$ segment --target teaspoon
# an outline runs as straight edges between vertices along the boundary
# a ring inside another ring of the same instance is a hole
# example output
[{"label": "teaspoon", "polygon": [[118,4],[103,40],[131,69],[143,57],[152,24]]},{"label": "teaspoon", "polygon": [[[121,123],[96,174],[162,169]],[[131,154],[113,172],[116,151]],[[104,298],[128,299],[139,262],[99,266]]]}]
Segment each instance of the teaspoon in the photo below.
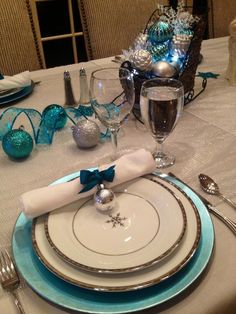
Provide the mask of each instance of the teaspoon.
[{"label": "teaspoon", "polygon": [[211,178],[208,176],[204,174],[201,174],[197,177],[199,177],[200,184],[203,190],[209,194],[215,195],[219,197],[226,202],[235,209],[236,209],[236,203],[235,203],[231,200],[225,196],[220,192],[218,184]]}]

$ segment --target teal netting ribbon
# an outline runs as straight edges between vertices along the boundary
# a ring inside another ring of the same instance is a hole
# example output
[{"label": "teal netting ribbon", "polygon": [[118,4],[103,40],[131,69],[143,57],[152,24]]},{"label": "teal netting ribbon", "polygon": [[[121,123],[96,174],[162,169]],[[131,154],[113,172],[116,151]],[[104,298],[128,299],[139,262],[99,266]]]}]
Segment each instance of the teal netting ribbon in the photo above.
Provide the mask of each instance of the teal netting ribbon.
[{"label": "teal netting ribbon", "polygon": [[[23,115],[27,118],[32,128],[33,137],[36,144],[52,144],[54,134],[57,129],[56,126],[59,121],[60,117],[50,115],[50,126],[53,126],[48,128],[48,121],[43,118],[42,114],[38,110],[34,109],[18,108],[8,108],[1,113],[0,118],[0,141],[2,140],[4,135],[13,128],[18,118]],[[77,108],[71,107],[64,109],[68,119],[75,125],[79,119],[84,118],[90,117],[94,114],[93,110],[91,106],[80,106]],[[100,134],[102,139],[106,138],[110,136],[108,131]]]}]

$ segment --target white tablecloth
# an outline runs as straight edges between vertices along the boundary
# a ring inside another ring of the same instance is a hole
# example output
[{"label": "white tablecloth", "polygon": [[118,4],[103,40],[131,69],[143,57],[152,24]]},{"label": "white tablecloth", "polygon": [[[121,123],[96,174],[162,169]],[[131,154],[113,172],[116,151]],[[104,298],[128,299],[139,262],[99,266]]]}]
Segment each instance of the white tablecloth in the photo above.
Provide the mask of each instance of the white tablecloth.
[{"label": "white tablecloth", "polygon": [[[164,144],[167,149],[176,155],[176,164],[169,169],[202,194],[197,177],[199,173],[205,173],[215,178],[224,193],[236,201],[236,166],[236,87],[232,87],[224,77],[228,61],[227,37],[204,41],[202,45],[203,60],[198,69],[201,72],[213,72],[221,75],[216,79],[209,79],[206,90],[194,101],[186,106],[177,127]],[[79,150],[72,139],[69,122],[66,128],[56,133],[52,146],[36,146],[27,160],[19,162],[10,160],[1,149],[0,154],[0,248],[10,247],[13,226],[19,213],[17,200],[20,194],[28,190],[49,184],[56,179],[79,169],[96,165],[102,162],[110,151],[110,142],[102,143],[90,150]],[[142,313],[207,314],[236,313],[236,252],[235,237],[229,229],[214,217],[212,217],[216,235],[214,252],[210,263],[203,275],[193,286],[178,297],[159,307],[142,311]],[[115,65],[108,58],[91,62],[31,72],[32,79],[41,81],[30,96],[17,103],[14,107],[34,108],[42,111],[48,105],[54,103],[64,105],[64,96],[63,73],[65,69],[70,70],[75,98],[79,100],[79,68],[84,67],[89,75],[96,68],[105,65]],[[121,147],[136,146],[152,149],[154,145],[153,140],[140,123],[132,117],[119,134],[119,143]],[[42,300],[27,287],[23,287],[19,292],[26,314],[65,313]],[[17,313],[9,295],[0,288],[0,313],[7,314]],[[209,200],[226,214],[236,220],[236,211],[221,201],[215,196],[206,196]],[[195,86],[196,90],[200,90],[201,80],[197,78]]]}]

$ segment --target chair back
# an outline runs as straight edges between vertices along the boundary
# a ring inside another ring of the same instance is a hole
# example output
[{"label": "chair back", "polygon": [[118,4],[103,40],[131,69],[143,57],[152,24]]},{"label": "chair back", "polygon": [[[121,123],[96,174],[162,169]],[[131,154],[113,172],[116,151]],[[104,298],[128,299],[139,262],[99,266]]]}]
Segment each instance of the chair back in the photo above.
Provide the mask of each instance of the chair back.
[{"label": "chair back", "polygon": [[128,49],[141,30],[144,29],[149,18],[152,13],[157,7],[157,3],[161,4],[168,5],[169,1],[143,0],[78,0],[86,47],[87,53],[89,59],[96,59],[121,54],[123,49]]},{"label": "chair back", "polygon": [[26,70],[36,70],[42,68],[42,62],[33,23],[30,5],[30,0],[1,0],[0,3],[0,72],[4,75],[13,75]]},{"label": "chair back", "polygon": [[220,37],[229,35],[229,25],[232,20],[236,17],[236,1],[234,0],[208,0],[209,14],[208,25],[209,23],[209,37],[212,38]]}]

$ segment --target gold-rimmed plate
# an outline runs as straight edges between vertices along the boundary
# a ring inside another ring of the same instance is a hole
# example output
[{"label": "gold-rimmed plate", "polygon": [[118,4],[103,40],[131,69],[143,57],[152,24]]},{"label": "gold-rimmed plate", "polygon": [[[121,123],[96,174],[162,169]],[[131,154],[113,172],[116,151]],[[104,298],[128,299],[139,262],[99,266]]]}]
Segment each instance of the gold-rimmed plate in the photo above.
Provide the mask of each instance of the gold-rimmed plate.
[{"label": "gold-rimmed plate", "polygon": [[136,272],[117,274],[101,274],[89,272],[74,267],[60,258],[50,246],[44,231],[45,216],[37,218],[34,222],[32,230],[32,235],[33,245],[36,253],[39,257],[41,261],[49,270],[62,279],[73,284],[81,287],[98,291],[102,291],[115,292],[135,290],[154,285],[170,277],[184,267],[189,261],[194,254],[198,246],[201,232],[201,224],[198,212],[194,204],[188,196],[181,190],[159,178],[155,178],[156,181],[161,183],[167,188],[173,191],[180,199],[185,209],[187,221],[187,228],[183,240],[177,250],[175,250],[167,257],[155,265]]},{"label": "gold-rimmed plate", "polygon": [[184,236],[186,228],[186,215],[182,203],[171,190],[159,183],[154,182],[147,178],[139,178],[115,188],[116,200],[115,208],[108,214],[103,214],[95,209],[93,199],[85,199],[69,205],[58,210],[50,213],[45,221],[45,233],[49,243],[54,251],[66,262],[83,269],[99,273],[122,273],[140,270],[153,265],[161,261],[174,251],[180,244]]}]

